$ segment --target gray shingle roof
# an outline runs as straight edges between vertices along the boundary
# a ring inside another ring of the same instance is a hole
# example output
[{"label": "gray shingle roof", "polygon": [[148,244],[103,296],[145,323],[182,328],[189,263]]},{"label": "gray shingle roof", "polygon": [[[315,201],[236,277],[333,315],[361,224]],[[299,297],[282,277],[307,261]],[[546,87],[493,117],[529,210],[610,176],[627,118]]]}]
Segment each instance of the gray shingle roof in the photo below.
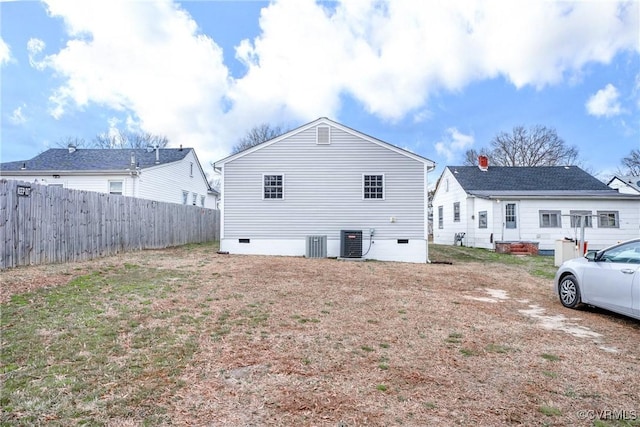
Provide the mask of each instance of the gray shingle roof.
[{"label": "gray shingle roof", "polygon": [[[136,164],[142,169],[155,166],[156,156],[155,150],[150,152],[144,149],[84,149],[80,148],[70,153],[68,149],[50,149],[29,160],[1,163],[0,171],[20,171],[25,166],[25,171],[104,171],[128,170],[131,163],[131,153],[134,152]],[[189,148],[159,148],[159,164],[166,164],[181,160],[193,149]]]},{"label": "gray shingle roof", "polygon": [[511,167],[490,166],[485,172],[476,166],[448,166],[449,170],[453,173],[459,183],[467,193],[507,192],[537,192],[541,193],[569,191],[576,192],[596,192],[601,191],[612,192],[611,188],[588,173],[576,166]]}]

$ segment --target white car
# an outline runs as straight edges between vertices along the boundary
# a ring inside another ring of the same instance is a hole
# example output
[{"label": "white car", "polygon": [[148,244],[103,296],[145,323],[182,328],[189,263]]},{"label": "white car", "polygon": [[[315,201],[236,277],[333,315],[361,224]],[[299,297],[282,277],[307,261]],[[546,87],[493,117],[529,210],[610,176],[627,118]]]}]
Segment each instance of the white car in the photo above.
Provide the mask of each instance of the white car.
[{"label": "white car", "polygon": [[640,239],[634,239],[607,248],[597,252],[591,252],[583,257],[566,261],[559,268],[554,279],[554,290],[564,307],[575,308],[583,304],[591,305],[631,317],[640,319]]}]

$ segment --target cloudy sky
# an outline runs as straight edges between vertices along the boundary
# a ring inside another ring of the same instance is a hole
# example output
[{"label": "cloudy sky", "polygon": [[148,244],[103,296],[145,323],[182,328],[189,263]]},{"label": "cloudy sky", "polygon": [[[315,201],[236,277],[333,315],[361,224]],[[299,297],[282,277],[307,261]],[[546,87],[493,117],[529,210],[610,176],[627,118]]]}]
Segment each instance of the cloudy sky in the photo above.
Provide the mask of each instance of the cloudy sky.
[{"label": "cloudy sky", "polygon": [[498,133],[518,125],[554,127],[567,144],[578,147],[583,165],[596,174],[610,174],[633,148],[640,148],[640,1],[479,1],[351,0],[324,2],[310,0],[238,1],[89,1],[48,0],[0,2],[1,162],[27,159],[70,138],[90,139],[116,128],[168,136],[171,146],[194,147],[205,170],[211,172],[210,162],[227,156],[232,146],[252,127],[264,122],[290,129],[323,116],[438,162],[437,176],[444,165],[462,165],[465,150],[484,147]]}]

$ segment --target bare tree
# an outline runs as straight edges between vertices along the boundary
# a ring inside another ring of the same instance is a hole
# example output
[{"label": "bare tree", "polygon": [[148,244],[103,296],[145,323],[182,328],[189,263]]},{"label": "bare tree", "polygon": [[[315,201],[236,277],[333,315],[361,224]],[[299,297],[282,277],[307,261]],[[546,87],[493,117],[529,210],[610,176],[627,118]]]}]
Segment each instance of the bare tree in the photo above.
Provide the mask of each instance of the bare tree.
[{"label": "bare tree", "polygon": [[625,175],[640,176],[640,149],[632,149],[628,156],[624,157],[621,162],[624,169],[620,171],[621,175]]},{"label": "bare tree", "polygon": [[478,163],[478,157],[481,155],[487,156],[491,160],[491,154],[487,148],[483,147],[479,151],[472,149],[466,151],[464,160],[463,165],[468,166],[476,166]]},{"label": "bare tree", "polygon": [[237,144],[232,147],[232,154],[238,153],[261,143],[272,139],[283,134],[281,126],[272,126],[263,122],[262,124],[255,126],[249,130],[245,136],[241,138]]},{"label": "bare tree", "polygon": [[137,149],[143,149],[149,147],[149,146],[163,148],[167,146],[169,141],[167,137],[163,136],[154,135],[150,133],[141,133],[118,130],[115,132],[98,134],[91,143],[91,146],[95,148],[108,149],[116,148]]},{"label": "bare tree", "polygon": [[167,146],[169,142],[168,138],[164,136],[160,136],[149,133],[128,132],[126,131],[118,130],[115,132],[98,134],[92,140],[88,142],[81,138],[73,137],[67,137],[56,142],[56,145],[62,148],[66,148],[71,145],[77,148],[119,149],[143,149],[149,146],[163,148]]},{"label": "bare tree", "polygon": [[567,146],[564,140],[558,136],[555,129],[539,125],[527,129],[522,126],[515,126],[511,134],[500,132],[491,142],[491,159],[493,164],[505,166],[554,166],[574,164],[578,157],[578,151],[576,147]]},{"label": "bare tree", "polygon": [[490,164],[497,166],[548,166],[573,165],[578,162],[578,149],[573,146],[568,146],[563,139],[558,136],[555,129],[537,125],[528,129],[523,126],[515,126],[511,133],[501,132],[494,137],[490,144],[490,149],[481,148],[479,152],[473,149],[469,150],[465,153],[464,165],[476,165],[478,155],[486,155],[490,160]]}]

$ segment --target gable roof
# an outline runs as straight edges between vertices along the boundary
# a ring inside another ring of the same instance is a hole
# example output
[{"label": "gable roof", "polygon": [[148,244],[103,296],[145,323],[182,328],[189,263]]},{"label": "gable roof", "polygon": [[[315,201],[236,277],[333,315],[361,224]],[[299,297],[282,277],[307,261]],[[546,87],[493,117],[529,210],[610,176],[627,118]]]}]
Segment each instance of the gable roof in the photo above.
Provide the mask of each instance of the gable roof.
[{"label": "gable roof", "polygon": [[576,166],[507,167],[495,166],[483,170],[476,166],[447,166],[447,167],[466,193],[480,197],[493,198],[501,196],[536,197],[542,196],[551,197],[605,197],[626,198],[626,197],[588,173]]},{"label": "gable roof", "polygon": [[0,164],[0,171],[47,172],[62,171],[125,171],[130,169],[132,153],[135,157],[136,166],[142,169],[175,162],[183,159],[193,149],[189,148],[159,148],[159,163],[156,164],[156,152],[144,149],[85,149],[79,148],[72,152],[68,149],[59,149],[53,148],[46,151],[29,160],[10,162]]},{"label": "gable roof", "polygon": [[613,181],[618,180],[628,186],[640,193],[640,177],[638,176],[630,176],[632,175],[625,176],[621,176],[615,175],[614,177],[610,179],[607,185],[610,185]]},{"label": "gable roof", "polygon": [[332,126],[357,137],[408,157],[423,163],[431,170],[435,167],[435,162],[429,159],[393,145],[355,130],[325,117],[322,117],[317,119],[270,140],[261,143],[237,153],[231,155],[214,163],[214,169],[221,170],[224,164],[234,160],[245,156],[269,146],[315,126],[320,125],[327,125]]}]

